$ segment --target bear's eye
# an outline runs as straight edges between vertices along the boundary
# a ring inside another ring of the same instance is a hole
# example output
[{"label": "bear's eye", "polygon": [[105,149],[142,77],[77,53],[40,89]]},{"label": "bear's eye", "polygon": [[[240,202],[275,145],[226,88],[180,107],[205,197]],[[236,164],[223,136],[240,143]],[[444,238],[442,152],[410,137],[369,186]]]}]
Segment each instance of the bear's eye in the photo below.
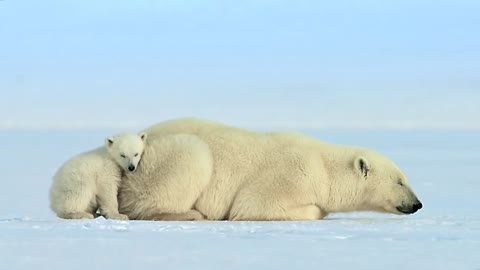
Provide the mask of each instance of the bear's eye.
[{"label": "bear's eye", "polygon": [[398,180],[397,184],[398,182],[398,185],[403,186],[404,186],[404,185],[401,180]]},{"label": "bear's eye", "polygon": [[137,153],[133,156],[136,157],[138,156],[138,153]]},{"label": "bear's eye", "polygon": [[127,157],[123,154],[119,155],[123,158],[125,158]]}]

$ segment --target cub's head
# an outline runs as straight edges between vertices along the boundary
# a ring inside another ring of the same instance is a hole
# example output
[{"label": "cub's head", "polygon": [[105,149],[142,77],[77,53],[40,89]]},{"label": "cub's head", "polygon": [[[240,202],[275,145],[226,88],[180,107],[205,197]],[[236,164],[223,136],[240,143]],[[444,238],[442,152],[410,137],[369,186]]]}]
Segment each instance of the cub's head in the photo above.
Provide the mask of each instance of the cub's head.
[{"label": "cub's head", "polygon": [[380,154],[373,151],[367,150],[354,160],[354,167],[359,181],[363,181],[364,185],[364,189],[365,207],[376,211],[397,214],[413,214],[422,208],[422,204],[416,196],[409,185],[407,178],[397,166],[392,161]]},{"label": "cub's head", "polygon": [[134,172],[137,168],[139,162],[143,154],[147,134],[142,132],[141,134],[125,133],[105,138],[105,145],[109,153],[114,160],[126,171]]}]

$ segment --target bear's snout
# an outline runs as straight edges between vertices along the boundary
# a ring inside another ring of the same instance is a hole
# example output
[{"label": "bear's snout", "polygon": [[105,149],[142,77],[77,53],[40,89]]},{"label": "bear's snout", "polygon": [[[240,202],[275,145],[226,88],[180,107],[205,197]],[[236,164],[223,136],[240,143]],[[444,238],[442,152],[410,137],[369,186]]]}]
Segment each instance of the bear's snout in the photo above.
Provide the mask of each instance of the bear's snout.
[{"label": "bear's snout", "polygon": [[136,167],[132,164],[130,166],[129,164],[128,170],[131,172],[135,171]]},{"label": "bear's snout", "polygon": [[400,212],[404,214],[412,214],[423,208],[423,204],[417,199],[415,203],[414,203],[409,207],[401,206],[395,208]]}]

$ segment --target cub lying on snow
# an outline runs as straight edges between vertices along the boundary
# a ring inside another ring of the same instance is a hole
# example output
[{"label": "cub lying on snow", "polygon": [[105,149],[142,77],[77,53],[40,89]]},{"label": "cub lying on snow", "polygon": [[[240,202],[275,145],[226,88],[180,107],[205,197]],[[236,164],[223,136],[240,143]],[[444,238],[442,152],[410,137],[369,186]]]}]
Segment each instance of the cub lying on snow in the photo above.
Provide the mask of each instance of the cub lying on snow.
[{"label": "cub lying on snow", "polygon": [[114,136],[105,139],[105,146],[77,155],[66,162],[57,172],[54,177],[50,192],[50,205],[52,210],[56,213],[58,217],[68,219],[93,219],[98,209],[106,218],[127,220],[128,216],[119,213],[118,208],[117,193],[120,182],[125,171],[134,172],[137,168],[139,162],[143,154],[146,137],[146,133],[135,134],[129,133],[125,133]]}]

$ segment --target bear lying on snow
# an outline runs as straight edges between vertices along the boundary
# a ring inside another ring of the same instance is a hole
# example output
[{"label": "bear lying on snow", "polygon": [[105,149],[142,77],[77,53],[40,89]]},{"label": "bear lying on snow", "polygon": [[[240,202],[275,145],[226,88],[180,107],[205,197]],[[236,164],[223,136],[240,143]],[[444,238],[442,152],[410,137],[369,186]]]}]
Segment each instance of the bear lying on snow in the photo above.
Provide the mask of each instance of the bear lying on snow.
[{"label": "bear lying on snow", "polygon": [[119,211],[133,219],[169,220],[197,220],[205,218],[212,220],[318,220],[333,212],[372,211],[399,214],[412,214],[423,207],[409,186],[406,177],[394,163],[380,154],[366,148],[329,144],[297,133],[257,133],[208,121],[195,119],[178,119],[157,124],[145,130],[148,136],[145,152],[136,172],[125,174],[119,192]]},{"label": "bear lying on snow", "polygon": [[107,218],[120,219],[128,219],[127,215],[119,214],[118,209],[117,193],[122,174],[126,171],[135,171],[142,155],[146,138],[146,134],[142,133],[138,135],[134,134],[126,133],[120,135],[109,137],[105,141],[105,146],[93,150],[76,156],[66,162],[58,171],[55,175],[53,183],[50,190],[50,202],[52,210],[61,218],[74,219],[93,218],[99,208],[101,214]]}]

